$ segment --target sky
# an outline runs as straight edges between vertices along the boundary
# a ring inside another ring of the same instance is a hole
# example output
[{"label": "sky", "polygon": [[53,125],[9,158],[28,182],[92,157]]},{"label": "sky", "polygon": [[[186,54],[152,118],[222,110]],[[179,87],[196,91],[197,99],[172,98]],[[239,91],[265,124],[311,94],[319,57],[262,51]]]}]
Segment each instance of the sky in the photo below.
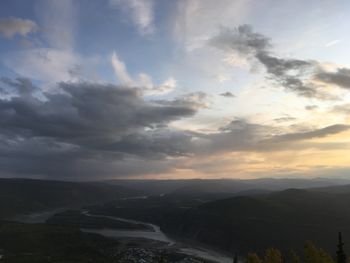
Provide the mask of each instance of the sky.
[{"label": "sky", "polygon": [[349,26],[350,2],[346,0],[216,0],[1,0],[0,8],[0,177],[12,177],[74,180],[119,179],[255,178],[268,177],[347,177],[350,173],[350,55],[348,49],[350,42]]}]

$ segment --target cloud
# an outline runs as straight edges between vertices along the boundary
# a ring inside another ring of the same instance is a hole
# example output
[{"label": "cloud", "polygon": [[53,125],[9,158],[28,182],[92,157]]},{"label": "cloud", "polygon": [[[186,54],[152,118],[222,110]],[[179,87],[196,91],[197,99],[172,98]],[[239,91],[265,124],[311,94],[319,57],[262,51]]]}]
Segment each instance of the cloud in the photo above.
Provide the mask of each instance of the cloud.
[{"label": "cloud", "polygon": [[330,72],[320,71],[320,72],[316,74],[316,79],[320,81],[324,82],[328,84],[333,84],[346,89],[350,89],[350,69],[346,68],[339,68],[334,72]]},{"label": "cloud", "polygon": [[[5,84],[8,88],[13,89],[15,90],[16,94],[18,94],[22,96],[31,96],[36,90],[37,89],[32,83],[29,79],[21,78],[17,78],[16,81],[6,77],[1,77],[0,80],[3,84]],[[7,94],[11,94],[14,92],[8,89]]]},{"label": "cloud", "polygon": [[225,126],[212,133],[196,132],[172,127],[171,122],[193,116],[200,109],[206,106],[207,95],[201,92],[184,95],[171,100],[147,101],[143,99],[141,89],[115,85],[86,82],[74,83],[63,82],[59,84],[55,93],[44,93],[27,79],[16,79],[2,78],[0,87],[12,95],[5,98],[0,97],[0,155],[1,175],[32,176],[63,178],[79,177],[83,178],[99,176],[103,178],[123,176],[123,177],[164,173],[169,173],[181,165],[182,161],[202,156],[212,156],[219,153],[260,152],[313,148],[328,149],[333,145],[321,145],[305,141],[314,138],[320,138],[348,130],[350,126],[340,124],[318,129],[311,129],[306,132],[292,132],[286,133],[279,127],[251,123],[244,119],[233,120]]},{"label": "cloud", "polygon": [[123,61],[121,61],[115,51],[112,54],[111,61],[114,71],[119,80],[120,80],[121,84],[133,85],[133,81],[131,77],[130,77],[128,73],[125,65]]},{"label": "cloud", "polygon": [[221,93],[220,96],[231,98],[234,98],[236,96],[232,93],[227,91],[228,92]]},{"label": "cloud", "polygon": [[110,0],[110,5],[114,7],[120,7],[127,12],[127,16],[131,17],[132,21],[138,29],[139,32],[143,35],[150,34],[154,32],[154,17],[153,4],[154,6],[153,0]]},{"label": "cloud", "polygon": [[90,79],[93,74],[86,74],[85,70],[91,65],[91,58],[82,57],[76,53],[74,48],[75,40],[75,31],[77,18],[76,7],[76,2],[71,0],[53,1],[55,0],[37,0],[33,6],[33,10],[35,13],[37,22],[40,27],[40,36],[35,38],[30,42],[20,42],[26,47],[16,51],[9,52],[1,58],[3,64],[12,70],[18,75],[42,82],[42,87],[49,88],[58,82],[63,81],[75,81],[79,79]]},{"label": "cloud", "polygon": [[70,81],[74,80],[78,77],[80,77],[73,73],[75,68],[83,63],[80,57],[72,51],[48,48],[37,48],[33,49],[25,50],[7,54],[3,59],[3,63],[19,75],[25,77],[50,83],[56,83],[62,81]]},{"label": "cloud", "polygon": [[238,24],[247,19],[247,15],[255,5],[251,1],[241,0],[232,1],[230,0],[223,0],[214,2],[210,0],[181,0],[176,2],[176,6],[173,19],[173,24],[172,32],[176,41],[181,41],[187,51],[192,51],[196,49],[205,46],[209,36],[213,34],[217,29],[217,25],[231,25]]},{"label": "cloud", "polygon": [[12,17],[8,17],[10,18],[4,18],[0,19],[0,34],[7,38],[11,38],[17,34],[23,36],[25,36],[30,33],[34,32],[38,30],[38,28],[37,24],[33,21],[28,19],[24,19]]},{"label": "cloud", "polygon": [[[89,167],[96,162],[96,166],[93,170],[99,169],[103,172],[110,173],[108,162],[114,162],[122,164],[118,160],[126,159],[144,163],[144,159],[154,160],[157,164],[167,156],[181,156],[187,154],[187,147],[190,143],[191,137],[190,133],[174,130],[167,127],[170,122],[194,115],[198,106],[194,103],[180,104],[174,101],[150,102],[143,100],[139,89],[108,84],[84,83],[62,83],[58,85],[61,92],[55,94],[43,93],[39,96],[33,94],[40,91],[29,80],[23,79],[12,80],[3,78],[2,85],[12,89],[12,96],[6,99],[0,98],[0,136],[3,142],[0,148],[0,163],[7,162],[8,172],[13,162],[13,171],[18,171],[16,167],[20,160],[29,173],[45,174],[52,169],[48,167],[54,162],[54,167],[61,165],[66,167],[64,172],[72,174],[84,163]],[[47,162],[39,161],[42,155]],[[55,174],[63,169],[59,168]],[[107,163],[105,167],[101,164]],[[127,170],[124,163],[124,170]]]},{"label": "cloud", "polygon": [[210,155],[217,152],[224,152],[247,151],[253,151],[257,150],[257,145],[262,139],[270,137],[273,127],[248,122],[247,120],[243,119],[238,119],[232,121],[228,124],[220,129],[216,132],[208,134],[197,134],[197,139],[194,144],[194,150],[197,154],[204,155]]},{"label": "cloud", "polygon": [[0,165],[2,168],[0,174],[4,176],[35,177],[53,179],[63,179],[67,180],[78,179],[86,180],[93,179],[127,177],[151,175],[169,172],[177,161],[160,159],[142,158],[135,156],[125,156],[122,159],[118,156],[107,151],[93,151],[56,142],[46,138],[29,138],[25,140],[12,140],[0,138]]},{"label": "cloud", "polygon": [[234,29],[224,28],[221,29],[220,33],[215,36],[209,40],[210,44],[220,49],[228,51],[233,51],[237,52],[242,55],[250,55],[254,56],[261,52],[264,52],[271,47],[270,40],[263,35],[252,31],[252,27],[248,25],[241,25]]},{"label": "cloud", "polygon": [[336,45],[342,41],[343,40],[337,39],[332,41],[331,41],[325,44],[325,46],[326,48]]},{"label": "cloud", "polygon": [[[184,117],[193,115],[195,112],[195,104],[191,106],[190,102],[181,105],[177,104],[172,101],[163,101],[161,104],[156,102],[147,102],[142,99],[140,91],[135,88],[126,88],[122,86],[107,85],[92,83],[62,83],[58,85],[62,92],[53,94],[44,93],[45,100],[41,100],[33,96],[28,95],[24,96],[22,91],[17,97],[14,97],[9,100],[0,100],[1,114],[1,128],[14,129],[23,134],[31,134],[31,136],[40,136],[60,138],[71,142],[76,140],[83,141],[88,141],[100,139],[116,138],[123,134],[137,131],[141,129],[150,128],[160,125],[165,125],[169,122]],[[16,89],[23,88],[24,84],[29,85],[29,81],[24,82],[20,80],[10,82],[7,79],[6,84],[11,85]],[[27,112],[22,110],[27,108]]]},{"label": "cloud", "polygon": [[285,116],[277,118],[274,119],[275,122],[280,123],[294,121],[297,119],[288,115],[285,115]]},{"label": "cloud", "polygon": [[338,113],[349,114],[350,112],[350,104],[348,103],[344,104],[336,105],[332,108],[332,111]]},{"label": "cloud", "polygon": [[268,54],[268,53],[263,52],[257,54],[256,57],[265,67],[270,77],[277,83],[288,90],[292,91],[301,96],[312,98],[317,98],[322,99],[331,98],[331,95],[325,93],[317,89],[317,87],[303,80],[305,74],[306,75],[308,71],[313,70],[313,66],[311,62],[306,61],[302,60],[290,59],[284,59],[275,57]]},{"label": "cloud", "polygon": [[162,85],[156,86],[151,82],[150,83],[145,91],[146,95],[158,95],[170,93],[172,91],[177,87],[177,81],[172,77],[171,77],[167,79],[161,84]]},{"label": "cloud", "polygon": [[318,106],[316,105],[309,105],[305,106],[305,109],[308,110],[314,110],[318,108]]},{"label": "cloud", "polygon": [[41,30],[46,41],[47,41],[50,48],[62,50],[68,50],[72,51],[74,47],[75,41],[74,33],[76,26],[77,14],[76,1],[70,0],[62,0],[58,1],[50,0],[37,0],[35,4],[35,9],[38,19],[38,21],[41,26]]},{"label": "cloud", "polygon": [[268,140],[274,142],[287,142],[303,140],[326,137],[326,136],[346,131],[350,129],[350,125],[339,124],[335,124],[335,125],[328,126],[324,128],[314,130],[306,132],[301,132],[291,133],[275,136]]},{"label": "cloud", "polygon": [[162,95],[168,93],[172,91],[176,88],[176,81],[173,77],[169,77],[169,78],[159,85],[154,84],[151,77],[145,73],[140,73],[137,79],[133,79],[130,75],[125,64],[118,56],[116,52],[113,52],[111,59],[112,66],[117,77],[120,83],[124,85],[132,87],[133,86],[141,87],[143,92],[145,96],[154,95]]},{"label": "cloud", "polygon": [[305,132],[288,132],[286,133],[284,128],[266,125],[251,123],[244,119],[238,119],[232,121],[227,125],[223,127],[216,132],[208,134],[203,134],[197,133],[193,135],[194,137],[191,147],[191,151],[198,155],[212,156],[214,154],[220,153],[241,152],[256,152],[287,151],[311,149],[329,150],[331,148],[339,149],[339,145],[330,143],[328,144],[306,141],[316,138],[322,138],[327,136],[337,134],[349,130],[350,126],[342,124],[337,124],[321,128],[311,129]]},{"label": "cloud", "polygon": [[[332,76],[320,73],[315,73],[320,71],[321,65],[316,61],[312,61],[289,58],[282,58],[275,55],[271,52],[272,45],[269,38],[259,33],[254,32],[251,26],[247,25],[241,25],[234,29],[223,28],[218,34],[209,40],[209,44],[221,50],[230,55],[237,54],[253,62],[257,61],[265,67],[268,80],[272,80],[275,84],[295,93],[300,96],[310,98],[314,98],[322,100],[336,100],[338,97],[325,90],[323,85],[317,85],[314,80],[321,80],[324,82],[336,82],[341,86],[347,85],[346,81],[346,76]],[[349,73],[342,70],[343,75]]]},{"label": "cloud", "polygon": [[192,134],[188,132],[159,127],[159,128],[152,131],[141,133],[130,134],[123,137],[119,140],[114,143],[110,144],[102,149],[113,151],[119,151],[125,154],[137,155],[147,159],[148,158],[157,158],[161,159],[168,156],[175,157],[179,157],[188,156],[191,154]]},{"label": "cloud", "polygon": [[208,96],[206,93],[202,92],[193,92],[191,93],[185,94],[177,97],[171,101],[163,100],[156,100],[156,102],[161,104],[178,106],[187,107],[191,107],[195,109],[207,108],[209,107]]}]

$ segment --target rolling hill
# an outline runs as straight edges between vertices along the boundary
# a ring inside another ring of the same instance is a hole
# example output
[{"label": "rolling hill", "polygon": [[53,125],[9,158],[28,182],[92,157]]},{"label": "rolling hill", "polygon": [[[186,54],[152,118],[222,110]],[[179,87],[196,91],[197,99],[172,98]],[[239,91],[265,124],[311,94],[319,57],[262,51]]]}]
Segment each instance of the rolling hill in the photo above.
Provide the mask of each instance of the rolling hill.
[{"label": "rolling hill", "polygon": [[[92,207],[92,213],[119,216],[154,223],[160,226],[163,231],[173,237],[198,242],[230,252],[237,249],[241,253],[246,253],[250,251],[262,251],[269,247],[275,247],[285,251],[290,249],[301,250],[306,240],[312,240],[320,247],[324,248],[331,253],[335,251],[338,231],[342,231],[345,239],[350,239],[350,185],[303,189],[291,189],[261,194],[254,192],[253,195],[248,192],[222,199],[218,199],[221,195],[206,195],[201,199],[195,198],[191,195],[183,195],[181,199],[172,194],[141,199],[119,201],[101,206]],[[346,242],[346,249],[350,252],[350,242]]]},{"label": "rolling hill", "polygon": [[[206,203],[188,210],[182,215],[181,221],[174,225],[164,224],[165,231],[179,235],[229,251],[238,250],[242,252],[255,251],[261,251],[269,247],[276,247],[283,250],[292,248],[297,250],[302,248],[305,240],[313,240],[320,246],[330,251],[335,251],[335,245],[338,231],[342,231],[345,237],[350,238],[350,191],[334,193],[335,187],[331,191],[327,188],[322,191],[293,189],[257,196],[240,196]],[[346,248],[350,251],[350,241]]]},{"label": "rolling hill", "polygon": [[74,206],[109,201],[117,198],[136,194],[136,190],[129,190],[124,187],[114,185],[110,185],[102,183],[84,183],[42,180],[20,179],[0,179],[0,218],[9,217],[20,214],[46,210],[69,206]]}]

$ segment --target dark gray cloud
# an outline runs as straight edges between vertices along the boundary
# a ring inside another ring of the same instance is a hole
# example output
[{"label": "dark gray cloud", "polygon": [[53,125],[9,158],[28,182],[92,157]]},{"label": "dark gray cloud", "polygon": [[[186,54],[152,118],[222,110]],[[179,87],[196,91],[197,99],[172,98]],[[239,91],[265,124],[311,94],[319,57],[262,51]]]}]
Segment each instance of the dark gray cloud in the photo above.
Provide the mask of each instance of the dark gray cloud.
[{"label": "dark gray cloud", "polygon": [[171,101],[165,100],[156,100],[155,102],[162,105],[170,105],[178,107],[184,107],[194,109],[208,108],[208,94],[205,93],[200,91],[201,92],[194,92],[183,95],[180,96]]},{"label": "dark gray cloud", "polygon": [[316,138],[320,138],[325,137],[329,135],[336,134],[350,129],[350,125],[339,124],[335,124],[335,125],[328,126],[324,128],[318,129],[313,130],[305,132],[287,133],[288,134],[278,135],[273,137],[268,140],[270,142],[291,142],[295,141],[306,140]]},{"label": "dark gray cloud", "polygon": [[219,34],[212,38],[209,42],[212,45],[220,49],[228,51],[235,51],[242,55],[254,56],[259,53],[268,50],[271,46],[270,39],[263,35],[252,31],[252,27],[249,25],[241,25],[234,29],[222,28]]},{"label": "dark gray cloud", "polygon": [[309,105],[305,106],[305,109],[308,110],[314,110],[318,108],[318,106],[316,105]]},{"label": "dark gray cloud", "polygon": [[119,140],[115,142],[104,145],[102,149],[114,152],[116,151],[121,152],[125,154],[131,154],[143,157],[144,158],[160,158],[168,156],[188,156],[191,152],[191,147],[193,135],[191,132],[160,128],[155,130],[141,133],[129,134],[123,137]]},{"label": "dark gray cloud", "polygon": [[309,69],[312,65],[313,67],[313,63],[307,61],[294,59],[285,59],[272,56],[266,52],[259,52],[256,56],[261,63],[266,67],[268,73],[269,73],[276,76],[281,75],[285,75],[292,71],[294,76],[300,76],[303,72],[299,72]]},{"label": "dark gray cloud", "polygon": [[312,98],[326,98],[327,96],[319,91],[314,85],[310,84],[306,84],[303,78],[306,72],[313,69],[313,64],[307,61],[292,59],[284,59],[273,56],[265,52],[261,52],[256,55],[256,57],[265,67],[270,79],[274,81],[279,85],[285,88],[290,91],[292,91],[301,96]]},{"label": "dark gray cloud", "polygon": [[337,96],[333,95],[327,91],[323,89],[323,86],[317,85],[312,82],[315,78],[315,72],[319,67],[318,63],[314,61],[306,61],[304,60],[279,58],[272,55],[266,52],[259,52],[256,56],[259,62],[264,65],[268,74],[268,78],[275,82],[276,84],[285,88],[286,90],[294,92],[298,95],[309,98],[314,98],[322,100],[338,100]]},{"label": "dark gray cloud", "polygon": [[9,100],[0,100],[0,130],[15,130],[17,134],[58,138],[70,141],[84,141],[111,138],[115,138],[126,133],[133,132],[146,128],[151,128],[183,117],[192,116],[196,111],[194,106],[189,103],[182,105],[175,104],[171,101],[165,101],[161,104],[154,102],[147,102],[143,100],[138,90],[110,85],[84,83],[76,84],[60,83],[62,93],[52,94],[44,94],[46,99],[40,99],[22,92],[29,86],[29,82],[20,79],[16,82],[5,81],[20,91],[18,96],[13,97]]},{"label": "dark gray cloud", "polygon": [[234,98],[236,96],[232,93],[227,91],[228,92],[221,93],[220,96],[231,98]]},{"label": "dark gray cloud", "polygon": [[[81,169],[90,174],[100,169],[105,173],[117,170],[118,164],[126,168],[122,160],[132,160],[132,163],[144,163],[148,159],[164,169],[167,167],[159,165],[159,160],[171,156],[186,155],[185,145],[189,143],[191,137],[189,133],[177,131],[167,128],[167,124],[172,121],[191,116],[196,113],[197,102],[192,102],[188,99],[183,104],[177,101],[164,101],[160,103],[153,101],[145,101],[141,95],[141,91],[137,89],[105,84],[83,83],[59,83],[59,92],[54,94],[34,94],[36,89],[32,83],[25,79],[12,80],[3,78],[2,82],[6,89],[13,88],[11,98],[0,98],[0,133],[2,142],[0,148],[0,161],[3,165],[2,173],[6,172],[36,174],[52,174],[56,175],[62,172],[66,174],[73,174]],[[90,167],[93,162],[95,168],[87,171],[83,167]],[[138,171],[135,167],[130,170]],[[107,167],[114,167],[109,171]]]},{"label": "dark gray cloud", "polygon": [[227,125],[219,129],[217,132],[208,134],[198,134],[197,139],[192,147],[194,152],[198,154],[211,154],[216,152],[229,151],[253,151],[257,150],[258,141],[269,138],[273,132],[273,127],[257,124],[251,123],[243,119],[237,119],[232,121]]},{"label": "dark gray cloud", "polygon": [[350,89],[350,69],[346,68],[340,68],[335,72],[329,72],[321,71],[315,75],[317,80],[322,81],[329,84],[334,84],[342,88],[349,89]]},{"label": "dark gray cloud", "polygon": [[3,90],[9,89],[9,92],[7,93],[11,93],[11,91],[15,91],[20,94],[26,96],[28,95],[31,96],[31,94],[35,92],[36,88],[29,79],[23,78],[18,78],[15,80],[5,77],[1,77],[0,80],[0,82],[6,86],[6,88],[4,87],[3,86]]},{"label": "dark gray cloud", "polygon": [[[219,34],[213,37],[208,43],[226,52],[235,52],[251,60],[257,60],[265,67],[267,75],[267,79],[272,80],[275,84],[295,93],[300,96],[311,98],[315,98],[323,100],[335,100],[337,97],[324,90],[322,86],[314,84],[313,80],[317,79],[326,82],[331,82],[343,87],[349,87],[349,75],[350,70],[342,69],[336,73],[329,75],[331,73],[320,72],[320,66],[318,62],[314,61],[303,60],[288,58],[282,58],[275,56],[271,50],[272,45],[270,39],[264,35],[254,32],[250,25],[242,25],[233,30],[229,29],[222,29]],[[316,72],[319,72],[316,76]]]},{"label": "dark gray cloud", "polygon": [[220,152],[264,152],[273,151],[294,150],[313,149],[328,150],[336,148],[337,150],[339,148],[339,144],[333,143],[324,143],[308,142],[306,141],[315,138],[320,138],[339,133],[350,129],[350,125],[337,124],[322,128],[313,129],[303,132],[297,132],[287,133],[283,132],[283,129],[273,126],[251,123],[243,119],[239,119],[233,121],[226,126],[214,133],[208,134],[195,134],[193,138],[197,138],[188,149],[198,155],[209,155]]},{"label": "dark gray cloud", "polygon": [[114,152],[94,151],[78,146],[66,145],[42,138],[31,138],[23,140],[13,140],[10,145],[0,144],[0,159],[1,175],[9,176],[32,177],[48,178],[71,179],[80,179],[113,178],[123,176],[135,176],[140,175],[155,174],[169,171],[174,166],[176,162],[172,160],[162,159],[142,158],[132,155],[119,154]]}]

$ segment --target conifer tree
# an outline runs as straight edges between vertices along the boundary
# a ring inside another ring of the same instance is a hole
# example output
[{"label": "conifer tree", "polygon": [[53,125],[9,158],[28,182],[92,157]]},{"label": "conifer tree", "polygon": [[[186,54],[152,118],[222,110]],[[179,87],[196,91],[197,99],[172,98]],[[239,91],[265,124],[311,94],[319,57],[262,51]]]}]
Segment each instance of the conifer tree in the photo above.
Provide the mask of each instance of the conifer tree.
[{"label": "conifer tree", "polygon": [[342,235],[340,231],[338,234],[338,238],[337,253],[336,251],[337,255],[337,263],[346,263],[346,257],[343,246],[344,246],[344,244],[342,240]]}]

